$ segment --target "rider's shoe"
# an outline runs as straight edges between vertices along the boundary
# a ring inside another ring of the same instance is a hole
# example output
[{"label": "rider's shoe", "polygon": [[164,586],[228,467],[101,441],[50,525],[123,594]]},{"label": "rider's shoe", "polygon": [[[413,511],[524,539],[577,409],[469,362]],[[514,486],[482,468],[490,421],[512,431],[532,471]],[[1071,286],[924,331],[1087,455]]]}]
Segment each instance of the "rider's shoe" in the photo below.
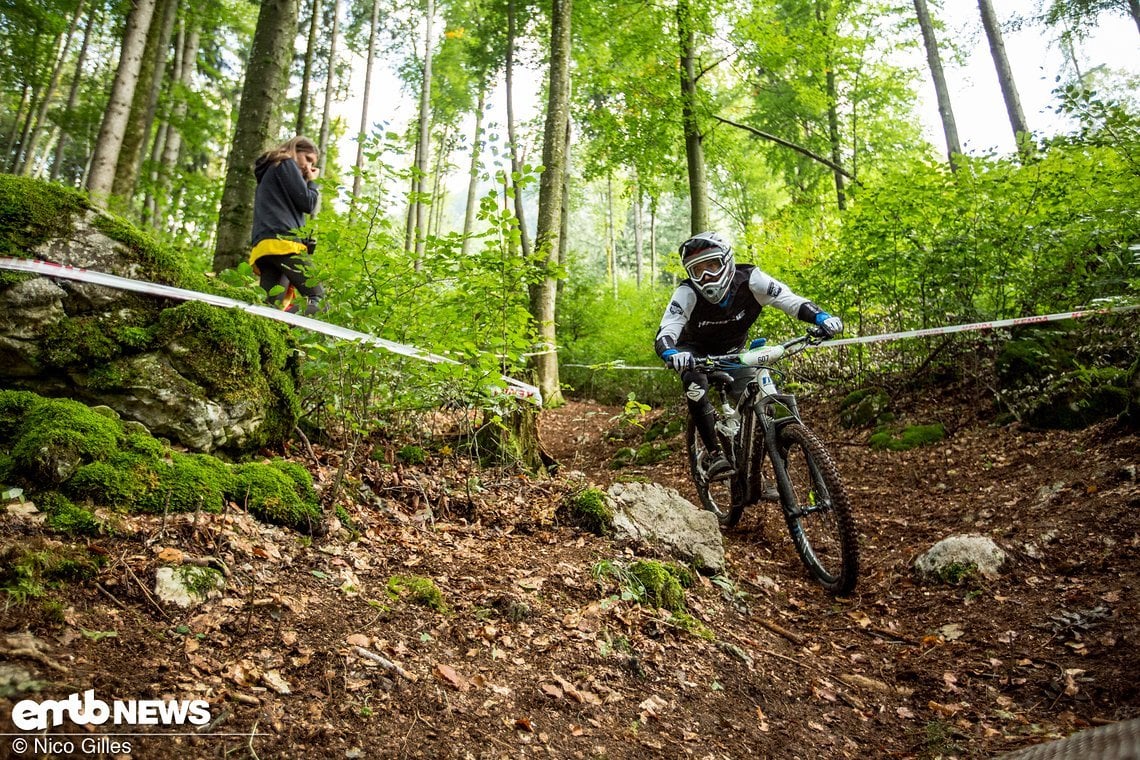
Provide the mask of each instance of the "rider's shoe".
[{"label": "rider's shoe", "polygon": [[761,500],[768,501],[779,501],[780,499],[778,489],[775,483],[768,482],[764,486],[760,496]]},{"label": "rider's shoe", "polygon": [[723,453],[717,452],[708,467],[706,476],[709,481],[719,480],[730,476],[734,468]]}]

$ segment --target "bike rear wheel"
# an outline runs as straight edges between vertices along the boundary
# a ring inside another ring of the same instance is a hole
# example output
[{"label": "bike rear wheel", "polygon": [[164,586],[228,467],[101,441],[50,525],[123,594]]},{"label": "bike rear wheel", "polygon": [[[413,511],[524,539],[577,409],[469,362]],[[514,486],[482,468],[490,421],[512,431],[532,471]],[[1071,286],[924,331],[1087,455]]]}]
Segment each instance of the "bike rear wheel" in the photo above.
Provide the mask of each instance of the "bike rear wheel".
[{"label": "bike rear wheel", "polygon": [[[739,520],[743,509],[742,496],[738,485],[739,479],[735,474],[731,477],[710,482],[705,475],[710,457],[693,419],[689,418],[686,434],[686,441],[691,475],[694,486],[703,507],[714,514],[721,525],[725,527],[733,527]],[[724,451],[730,450],[725,446]]]},{"label": "bike rear wheel", "polygon": [[856,530],[849,500],[837,468],[820,440],[803,424],[794,422],[781,427],[777,437],[779,453],[785,464],[789,482],[779,488],[786,524],[797,552],[810,573],[832,594],[847,595],[854,589],[858,573],[859,557]]}]

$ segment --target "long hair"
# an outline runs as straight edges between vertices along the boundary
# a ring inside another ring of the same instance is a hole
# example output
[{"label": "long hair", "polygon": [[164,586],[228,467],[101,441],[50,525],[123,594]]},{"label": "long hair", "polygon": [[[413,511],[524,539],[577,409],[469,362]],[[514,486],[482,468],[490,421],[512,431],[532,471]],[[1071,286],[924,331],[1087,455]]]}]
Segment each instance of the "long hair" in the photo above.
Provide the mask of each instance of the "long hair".
[{"label": "long hair", "polygon": [[298,153],[311,153],[319,158],[319,151],[316,145],[309,138],[299,135],[279,145],[264,152],[257,160],[257,164],[268,163],[276,165],[287,159],[296,159]]}]

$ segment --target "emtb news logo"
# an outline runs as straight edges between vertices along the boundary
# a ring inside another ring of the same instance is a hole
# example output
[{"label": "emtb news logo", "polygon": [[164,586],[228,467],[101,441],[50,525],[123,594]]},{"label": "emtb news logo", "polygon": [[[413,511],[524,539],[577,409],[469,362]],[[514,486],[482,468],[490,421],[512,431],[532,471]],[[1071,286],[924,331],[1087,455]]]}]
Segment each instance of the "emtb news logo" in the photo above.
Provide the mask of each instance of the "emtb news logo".
[{"label": "emtb news logo", "polygon": [[72,693],[67,699],[39,701],[28,699],[19,702],[13,707],[12,718],[14,723],[19,729],[27,731],[41,730],[62,725],[66,716],[77,725],[103,725],[109,721],[115,725],[185,725],[204,726],[210,722],[211,716],[208,702],[204,700],[115,700],[110,704],[96,697],[93,689],[82,693]]}]

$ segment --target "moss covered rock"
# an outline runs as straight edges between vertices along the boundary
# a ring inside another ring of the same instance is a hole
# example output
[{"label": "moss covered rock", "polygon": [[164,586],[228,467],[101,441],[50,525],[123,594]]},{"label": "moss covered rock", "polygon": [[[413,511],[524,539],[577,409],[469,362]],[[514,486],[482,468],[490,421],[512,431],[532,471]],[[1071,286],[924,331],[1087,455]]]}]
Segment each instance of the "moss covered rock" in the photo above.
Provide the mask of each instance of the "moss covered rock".
[{"label": "moss covered rock", "polygon": [[843,426],[849,428],[874,427],[878,426],[890,420],[884,419],[888,412],[890,397],[884,389],[875,387],[859,389],[849,394],[841,403],[839,413],[840,421]]},{"label": "moss covered rock", "polygon": [[[284,326],[237,310],[226,310],[197,302],[175,303],[153,297],[75,281],[55,281],[25,274],[1,273],[0,278],[0,386],[110,406],[126,419],[141,422],[154,434],[169,437],[196,451],[208,452],[221,448],[241,453],[277,443],[293,429],[300,411],[296,394],[297,364]],[[91,207],[84,195],[55,185],[0,174],[0,252],[10,256],[32,258],[199,291],[213,289],[203,274],[192,271],[186,253],[162,244],[125,221]]]},{"label": "moss covered rock", "polygon": [[283,460],[232,466],[211,455],[174,451],[145,432],[123,424],[112,409],[87,407],[70,399],[47,399],[22,391],[0,391],[0,459],[3,481],[19,484],[34,492],[54,530],[89,535],[103,531],[105,525],[93,515],[92,508],[105,507],[124,512],[166,513],[199,511],[222,512],[228,499],[247,506],[252,514],[273,523],[308,531],[320,522],[321,510],[309,472],[299,465]]},{"label": "moss covered rock", "polygon": [[945,438],[946,432],[943,423],[934,423],[925,425],[915,425],[892,429],[882,429],[873,434],[869,441],[871,448],[878,450],[904,451],[939,442]]}]

